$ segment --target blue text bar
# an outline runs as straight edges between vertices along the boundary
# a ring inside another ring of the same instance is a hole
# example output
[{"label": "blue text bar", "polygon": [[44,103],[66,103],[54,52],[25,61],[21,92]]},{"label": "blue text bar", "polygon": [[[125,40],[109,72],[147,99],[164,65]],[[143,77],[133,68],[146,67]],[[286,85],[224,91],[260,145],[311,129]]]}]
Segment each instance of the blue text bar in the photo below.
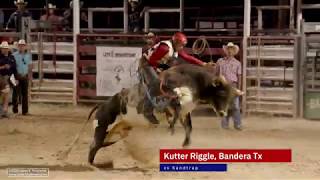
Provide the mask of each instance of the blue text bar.
[{"label": "blue text bar", "polygon": [[197,171],[204,172],[212,171],[221,172],[226,172],[227,170],[227,164],[160,164],[160,171],[174,172],[189,171],[194,171],[199,172]]}]

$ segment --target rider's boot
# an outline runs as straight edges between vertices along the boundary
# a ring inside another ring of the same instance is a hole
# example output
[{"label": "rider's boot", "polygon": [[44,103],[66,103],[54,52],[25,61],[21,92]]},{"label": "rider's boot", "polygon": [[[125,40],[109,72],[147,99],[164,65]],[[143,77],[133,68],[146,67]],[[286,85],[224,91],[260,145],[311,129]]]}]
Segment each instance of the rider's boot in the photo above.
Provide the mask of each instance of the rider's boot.
[{"label": "rider's boot", "polygon": [[144,116],[150,123],[155,124],[159,124],[159,122],[153,114],[154,113],[146,113],[145,111]]},{"label": "rider's boot", "polygon": [[153,113],[153,107],[151,102],[147,99],[145,99],[145,102],[143,110],[144,117],[151,123],[154,124],[159,124],[159,122],[156,118]]}]

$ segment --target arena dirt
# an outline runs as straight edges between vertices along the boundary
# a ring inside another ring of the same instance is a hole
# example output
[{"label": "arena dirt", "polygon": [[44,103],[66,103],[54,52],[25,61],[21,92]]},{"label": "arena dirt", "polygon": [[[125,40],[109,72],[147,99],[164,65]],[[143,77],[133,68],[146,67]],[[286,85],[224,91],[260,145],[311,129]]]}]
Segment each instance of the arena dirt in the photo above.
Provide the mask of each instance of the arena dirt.
[{"label": "arena dirt", "polygon": [[7,179],[7,168],[22,167],[46,167],[50,169],[49,179],[138,179],[258,179],[320,179],[320,121],[313,121],[298,119],[294,119],[263,117],[256,117],[244,118],[244,131],[228,130],[222,130],[219,125],[219,119],[212,117],[193,117],[193,125],[192,144],[190,148],[291,148],[293,153],[293,163],[260,163],[256,164],[240,163],[229,163],[228,172],[222,173],[163,173],[158,171],[159,155],[158,157],[159,148],[181,148],[184,136],[184,132],[180,125],[176,125],[176,133],[172,137],[168,130],[168,125],[164,122],[158,127],[149,126],[140,116],[125,117],[136,125],[126,139],[112,146],[100,150],[95,158],[99,168],[94,168],[86,164],[88,147],[92,139],[93,131],[91,121],[87,126],[86,130],[65,161],[58,160],[58,154],[67,149],[88,115],[90,108],[85,106],[75,107],[64,105],[53,105],[33,104],[31,108],[31,116],[19,116],[8,119],[0,119],[0,179]]}]

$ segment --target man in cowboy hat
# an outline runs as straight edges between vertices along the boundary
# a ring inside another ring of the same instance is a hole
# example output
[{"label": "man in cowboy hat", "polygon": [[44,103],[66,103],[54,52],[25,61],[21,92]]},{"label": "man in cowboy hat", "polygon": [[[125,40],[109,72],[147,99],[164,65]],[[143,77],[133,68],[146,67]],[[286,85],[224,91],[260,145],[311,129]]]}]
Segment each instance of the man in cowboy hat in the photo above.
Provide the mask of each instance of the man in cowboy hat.
[{"label": "man in cowboy hat", "polygon": [[27,115],[28,113],[28,90],[29,82],[32,78],[32,58],[31,54],[27,51],[27,45],[25,41],[26,40],[21,39],[18,43],[18,51],[16,51],[13,55],[16,61],[17,73],[17,79],[19,83],[18,85],[13,88],[13,95],[12,99],[13,109],[12,109],[14,114],[18,113],[18,101],[19,97],[21,97],[22,111],[22,115]]},{"label": "man in cowboy hat", "polygon": [[[66,10],[63,14],[63,18],[62,22],[64,26],[64,30],[68,31],[72,31],[73,25],[73,1],[69,1],[71,2],[69,4],[70,8]],[[87,28],[88,26],[88,18],[86,12],[82,11],[80,11],[80,28]],[[84,3],[82,2],[84,1],[80,1],[80,7],[81,9]]]},{"label": "man in cowboy hat", "polygon": [[54,5],[51,3],[49,3],[47,7],[45,5],[44,9],[49,11],[48,12],[48,13],[45,14],[40,17],[40,20],[45,21],[58,22],[62,20],[62,17],[61,16],[57,16],[55,13],[56,7],[56,5]]},{"label": "man in cowboy hat", "polygon": [[15,60],[13,56],[11,55],[10,51],[10,47],[8,43],[9,42],[3,41],[0,46],[1,50],[0,61],[0,90],[3,96],[3,109],[1,113],[1,117],[8,117],[8,112],[9,96],[10,88],[9,81],[9,77],[17,74]]},{"label": "man in cowboy hat", "polygon": [[[228,82],[229,82],[235,87],[239,89],[241,88],[241,76],[242,72],[241,68],[241,64],[235,57],[235,55],[237,55],[239,51],[239,46],[231,42],[227,43],[229,44],[223,46],[223,50],[225,54],[225,57],[218,60],[216,64],[217,66],[218,73],[224,76]],[[239,97],[235,97],[233,104],[228,112],[228,115],[225,119],[224,117],[221,124],[223,129],[228,129],[229,123],[229,118],[232,116],[234,123],[234,128],[238,130],[241,130],[241,117],[239,103]]]},{"label": "man in cowboy hat", "polygon": [[144,40],[146,44],[145,45],[143,48],[143,53],[147,51],[148,49],[152,48],[155,44],[159,42],[159,40],[157,36],[152,32],[148,32],[150,33],[145,34]]},{"label": "man in cowboy hat", "polygon": [[14,1],[14,3],[17,7],[17,10],[13,13],[11,15],[6,25],[6,29],[9,29],[7,28],[11,27],[16,29],[16,32],[21,32],[22,28],[22,17],[31,17],[31,15],[25,8],[25,7],[27,4],[28,3],[23,0],[16,0],[18,1]]},{"label": "man in cowboy hat", "polygon": [[54,28],[55,29],[59,29],[59,27],[61,24],[63,17],[59,16],[58,17],[55,13],[56,5],[54,5],[50,3],[49,2],[48,7],[44,7],[48,12],[45,13],[47,14],[42,15],[40,18],[41,21],[46,21],[50,22],[50,23]]}]

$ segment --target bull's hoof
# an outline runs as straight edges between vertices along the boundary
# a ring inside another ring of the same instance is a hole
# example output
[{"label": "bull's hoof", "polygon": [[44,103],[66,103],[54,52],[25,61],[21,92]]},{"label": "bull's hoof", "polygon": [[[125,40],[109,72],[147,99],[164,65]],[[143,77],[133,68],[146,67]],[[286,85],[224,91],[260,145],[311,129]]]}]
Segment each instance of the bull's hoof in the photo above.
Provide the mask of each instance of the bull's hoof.
[{"label": "bull's hoof", "polygon": [[171,133],[171,135],[174,135],[175,131],[174,124],[170,123],[169,129]]},{"label": "bull's hoof", "polygon": [[182,146],[184,147],[184,148],[189,146],[190,144],[190,140],[189,139],[185,139]]},{"label": "bull's hoof", "polygon": [[171,135],[174,135],[175,133],[175,129],[174,128],[170,126],[168,129],[170,131]]},{"label": "bull's hoof", "polygon": [[94,160],[94,157],[89,155],[88,159],[88,163],[92,165]]},{"label": "bull's hoof", "polygon": [[90,149],[88,155],[88,163],[93,164],[96,154],[99,148],[95,147],[90,147]]}]

